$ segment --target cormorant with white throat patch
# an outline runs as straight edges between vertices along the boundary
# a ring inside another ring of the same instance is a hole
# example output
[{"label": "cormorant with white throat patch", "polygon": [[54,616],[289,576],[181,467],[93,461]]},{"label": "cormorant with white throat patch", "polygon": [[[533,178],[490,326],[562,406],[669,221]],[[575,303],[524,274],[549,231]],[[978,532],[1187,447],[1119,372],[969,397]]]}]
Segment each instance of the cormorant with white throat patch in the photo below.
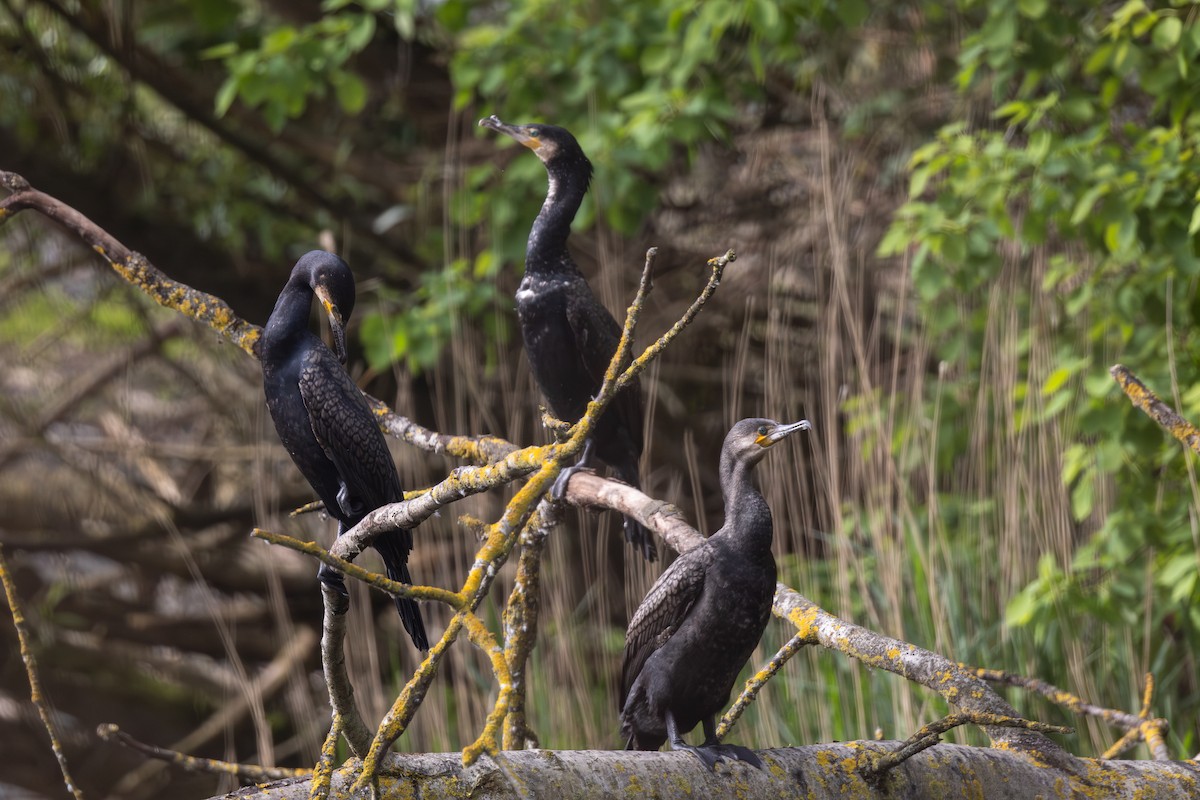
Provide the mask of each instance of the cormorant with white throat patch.
[{"label": "cormorant with white throat patch", "polygon": [[[597,394],[621,336],[621,326],[595,296],[565,246],[572,222],[588,188],[593,168],[574,136],[563,128],[551,125],[510,125],[493,116],[480,120],[479,125],[506,135],[533,151],[546,167],[549,182],[546,198],[528,236],[524,276],[516,294],[516,306],[526,352],[536,381],[555,417],[573,424],[582,417],[590,400]],[[643,410],[640,383],[635,379],[614,398],[597,423],[577,464],[564,470],[554,489],[560,495],[572,471],[589,466],[593,454],[612,468],[619,479],[640,488],[638,461],[643,449]],[[637,521],[626,516],[624,523],[625,538],[651,562],[657,555],[652,535]]]}]

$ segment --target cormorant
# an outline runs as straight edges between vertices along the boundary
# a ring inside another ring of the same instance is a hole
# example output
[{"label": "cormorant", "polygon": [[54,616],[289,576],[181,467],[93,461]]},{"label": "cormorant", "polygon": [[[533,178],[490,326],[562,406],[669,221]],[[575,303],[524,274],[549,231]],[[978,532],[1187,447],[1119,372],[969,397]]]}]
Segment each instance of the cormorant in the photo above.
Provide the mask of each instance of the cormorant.
[{"label": "cormorant", "polygon": [[[621,326],[596,298],[565,246],[573,220],[587,190],[593,168],[574,136],[563,128],[551,125],[509,125],[494,115],[479,121],[479,125],[506,135],[532,150],[544,164],[548,174],[548,193],[528,237],[524,276],[516,294],[516,306],[526,352],[536,381],[554,415],[572,424],[581,418],[589,401],[597,394],[621,336]],[[565,470],[555,486],[555,496],[560,496],[571,472],[589,466],[593,454],[612,468],[619,479],[640,488],[638,462],[643,449],[643,411],[640,384],[636,379],[617,395],[599,419],[577,464]],[[637,521],[627,516],[624,521],[625,538],[651,562],[657,555],[652,535]]]},{"label": "cormorant", "polygon": [[[752,469],[766,454],[768,449],[791,433],[811,428],[807,420],[785,425],[768,419],[743,419],[734,425],[724,440],[720,461],[720,478],[725,506],[725,524],[702,545],[680,555],[658,578],[634,614],[628,628],[622,669],[621,726],[627,749],[656,750],[669,738],[673,748],[692,752],[710,768],[727,756],[761,767],[761,760],[747,747],[719,744],[715,736],[715,716],[726,704],[738,674],[759,641],[769,619],[776,582],[776,565],[771,552],[772,520],[770,509],[753,482]],[[702,721],[706,741],[699,747],[687,745],[681,737]]]},{"label": "cormorant", "polygon": [[[267,405],[280,438],[298,468],[339,525],[338,536],[353,527],[369,512],[385,504],[402,501],[403,494],[394,463],[376,420],[361,392],[342,366],[346,357],[344,323],[351,315],[355,301],[354,278],[348,266],[339,256],[323,251],[311,251],[299,259],[278,299],[259,343]],[[412,532],[402,529],[381,534],[374,542],[390,579],[412,584],[406,561],[412,546]],[[394,599],[404,626],[418,650],[430,649],[418,605],[413,599]],[[336,355],[308,328],[313,295],[317,297],[329,319]],[[342,575],[322,563],[318,575],[323,582],[345,593]]]}]

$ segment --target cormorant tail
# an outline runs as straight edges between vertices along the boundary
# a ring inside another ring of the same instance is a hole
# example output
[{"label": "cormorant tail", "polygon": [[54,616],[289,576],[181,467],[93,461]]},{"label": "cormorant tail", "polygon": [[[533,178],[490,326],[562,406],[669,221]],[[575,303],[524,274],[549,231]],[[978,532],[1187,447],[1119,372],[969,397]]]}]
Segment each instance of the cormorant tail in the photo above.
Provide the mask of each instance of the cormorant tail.
[{"label": "cormorant tail", "polygon": [[[407,565],[407,552],[397,542],[394,533],[378,537],[374,543],[375,548],[383,560],[386,574],[390,580],[412,585],[413,581]],[[423,652],[428,651],[430,647],[418,602],[410,598],[395,597],[394,602],[404,627],[417,649]]]}]

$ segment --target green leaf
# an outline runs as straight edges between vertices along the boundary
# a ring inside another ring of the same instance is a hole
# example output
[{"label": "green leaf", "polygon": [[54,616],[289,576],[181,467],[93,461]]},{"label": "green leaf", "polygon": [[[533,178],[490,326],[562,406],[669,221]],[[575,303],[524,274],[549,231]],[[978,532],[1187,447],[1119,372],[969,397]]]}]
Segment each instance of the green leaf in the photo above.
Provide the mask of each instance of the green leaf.
[{"label": "green leaf", "polygon": [[203,59],[224,59],[237,53],[239,48],[236,42],[229,41],[202,50],[199,55]]},{"label": "green leaf", "polygon": [[331,82],[333,83],[338,101],[343,110],[352,115],[357,114],[365,107],[367,96],[367,88],[364,82],[355,74],[339,70],[331,75]]},{"label": "green leaf", "polygon": [[1182,23],[1178,17],[1170,16],[1161,20],[1154,28],[1151,38],[1154,45],[1160,49],[1165,50],[1171,49],[1179,43],[1182,32]]},{"label": "green leaf", "polygon": [[1052,394],[1062,387],[1071,377],[1073,370],[1064,366],[1056,369],[1047,377],[1042,386],[1041,393],[1045,396]]},{"label": "green leaf", "polygon": [[1018,0],[1018,9],[1022,15],[1031,19],[1039,19],[1045,14],[1048,5],[1047,0]]},{"label": "green leaf", "polygon": [[[231,106],[237,95],[241,81],[236,76],[230,75],[223,83],[218,91],[215,101],[215,112],[218,117],[223,117]],[[1200,213],[1200,206],[1196,209]]]},{"label": "green leaf", "polygon": [[298,34],[295,28],[288,26],[281,26],[273,31],[265,37],[262,43],[261,50],[264,55],[271,55],[281,53],[286,50],[296,41]]},{"label": "green leaf", "polygon": [[1091,515],[1094,505],[1094,478],[1090,469],[1085,472],[1071,489],[1071,497],[1072,515],[1075,520],[1082,521]]},{"label": "green leaf", "polygon": [[375,29],[375,22],[374,17],[368,14],[357,15],[352,26],[346,35],[346,42],[351,52],[357,53],[364,49],[374,35]]},{"label": "green leaf", "polygon": [[1101,183],[1093,186],[1085,192],[1076,205],[1070,219],[1071,226],[1077,226],[1085,220],[1090,214],[1095,204],[1099,198],[1108,192],[1109,188],[1107,184]]}]

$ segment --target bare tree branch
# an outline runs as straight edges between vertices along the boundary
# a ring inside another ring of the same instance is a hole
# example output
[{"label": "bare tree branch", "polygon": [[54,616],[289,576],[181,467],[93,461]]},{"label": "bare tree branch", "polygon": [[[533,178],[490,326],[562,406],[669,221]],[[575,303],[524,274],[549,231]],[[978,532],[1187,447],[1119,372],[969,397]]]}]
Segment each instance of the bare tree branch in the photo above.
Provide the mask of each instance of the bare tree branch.
[{"label": "bare tree branch", "polygon": [[30,637],[25,618],[18,599],[15,585],[1,547],[0,550],[0,581],[3,585],[10,615],[17,632],[21,656],[24,663],[30,687],[31,699],[49,736],[50,742],[68,791],[78,800],[83,800],[83,794],[69,772],[64,751],[52,717],[51,709],[42,690],[35,657],[30,646]]},{"label": "bare tree branch", "polygon": [[105,724],[98,727],[96,733],[103,740],[117,743],[139,752],[148,757],[168,763],[191,772],[231,775],[246,781],[263,782],[293,777],[309,776],[313,774],[313,770],[292,768],[264,767],[257,765],[236,763],[198,757],[141,742],[112,724]]}]

